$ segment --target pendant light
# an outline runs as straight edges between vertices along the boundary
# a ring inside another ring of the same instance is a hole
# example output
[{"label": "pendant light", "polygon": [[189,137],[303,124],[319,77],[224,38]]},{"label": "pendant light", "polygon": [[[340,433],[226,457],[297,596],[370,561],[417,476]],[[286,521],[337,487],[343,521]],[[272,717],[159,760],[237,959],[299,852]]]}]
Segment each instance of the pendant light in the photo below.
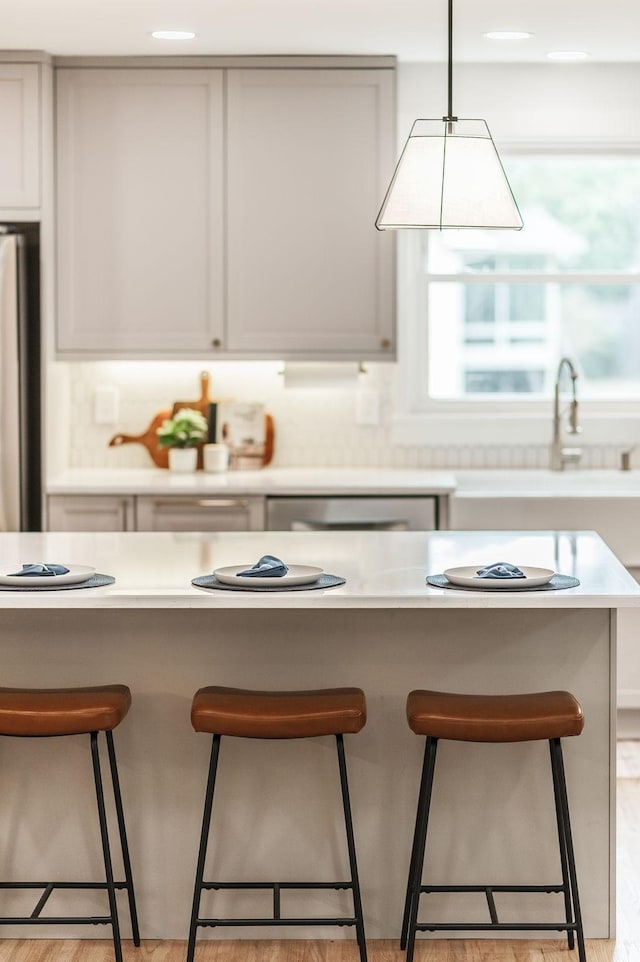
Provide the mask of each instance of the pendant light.
[{"label": "pendant light", "polygon": [[453,0],[448,0],[448,114],[441,119],[418,119],[414,123],[395,170],[376,221],[377,229],[462,229],[522,229],[523,222],[486,122],[479,119],[460,119],[453,115],[452,96]]}]

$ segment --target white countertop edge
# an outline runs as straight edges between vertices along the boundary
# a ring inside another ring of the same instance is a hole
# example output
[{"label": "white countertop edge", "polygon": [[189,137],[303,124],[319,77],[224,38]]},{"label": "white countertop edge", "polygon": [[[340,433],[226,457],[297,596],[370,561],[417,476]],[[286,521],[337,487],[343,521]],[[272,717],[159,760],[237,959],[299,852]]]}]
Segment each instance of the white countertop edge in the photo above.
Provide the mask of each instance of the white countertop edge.
[{"label": "white countertop edge", "polygon": [[152,468],[128,469],[70,469],[48,480],[45,492],[49,495],[195,495],[225,493],[238,495],[275,496],[317,495],[326,496],[349,495],[388,496],[410,496],[450,494],[456,489],[455,475],[448,471],[382,468],[268,468],[251,471],[232,471],[216,474],[200,471],[185,475],[172,473],[166,469]]},{"label": "white countertop edge", "polygon": [[218,494],[268,496],[397,496],[452,495],[461,499],[529,498],[556,499],[590,498],[595,499],[640,499],[640,471],[622,471],[610,469],[583,469],[561,472],[544,469],[457,469],[453,470],[388,468],[303,468],[271,467],[252,471],[230,471],[220,474],[210,474],[200,471],[190,475],[175,474],[160,468],[78,468],[68,469],[50,478],[45,485],[47,495],[121,496],[212,495]]},{"label": "white countertop edge", "polygon": [[[564,589],[545,592],[526,593],[526,597],[505,592],[490,598],[484,593],[456,592],[455,600],[449,596],[454,594],[450,589],[430,589],[424,598],[391,596],[357,597],[334,594],[339,589],[331,589],[331,595],[314,591],[322,598],[312,598],[309,594],[285,592],[277,597],[260,593],[237,593],[208,591],[206,597],[178,594],[172,595],[121,591],[110,596],[105,589],[84,589],[90,598],[69,592],[29,592],[37,597],[34,604],[29,604],[29,611],[58,609],[109,610],[153,609],[182,610],[194,609],[267,610],[357,610],[492,609],[603,609],[640,608],[640,597],[624,595],[610,596],[569,594],[576,589]],[[24,594],[3,592],[0,609],[25,609]],[[96,596],[98,591],[106,591],[102,596]]]}]

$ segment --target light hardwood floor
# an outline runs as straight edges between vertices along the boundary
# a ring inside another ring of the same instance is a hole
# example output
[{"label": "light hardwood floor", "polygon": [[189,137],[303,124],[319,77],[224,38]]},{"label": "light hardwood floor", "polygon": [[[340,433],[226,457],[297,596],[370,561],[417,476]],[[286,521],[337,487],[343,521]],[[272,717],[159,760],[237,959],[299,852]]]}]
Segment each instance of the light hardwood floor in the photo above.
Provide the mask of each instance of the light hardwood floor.
[{"label": "light hardwood floor", "polygon": [[[618,746],[618,937],[616,941],[592,940],[587,942],[587,962],[640,962],[640,742],[621,742]],[[565,940],[431,940],[418,942],[414,958],[415,962],[577,962],[577,952],[568,950]],[[243,941],[205,941],[198,944],[195,962],[358,962],[359,957],[354,941]],[[113,948],[110,940],[44,940],[40,939],[0,940],[0,962],[113,962]],[[128,943],[123,944],[124,962],[184,962],[186,945],[177,941],[145,941],[139,949]],[[404,962],[404,953],[399,950],[397,941],[372,941],[368,943],[368,962]]]}]

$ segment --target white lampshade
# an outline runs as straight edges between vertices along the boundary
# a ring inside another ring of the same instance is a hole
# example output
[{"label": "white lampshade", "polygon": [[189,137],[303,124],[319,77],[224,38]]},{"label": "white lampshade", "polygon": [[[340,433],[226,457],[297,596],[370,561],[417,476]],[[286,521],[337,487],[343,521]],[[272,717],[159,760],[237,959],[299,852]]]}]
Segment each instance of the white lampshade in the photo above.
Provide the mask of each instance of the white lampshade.
[{"label": "white lampshade", "polygon": [[378,230],[393,229],[427,228],[522,229],[523,222],[486,123],[482,120],[420,120],[414,123],[376,221]]}]

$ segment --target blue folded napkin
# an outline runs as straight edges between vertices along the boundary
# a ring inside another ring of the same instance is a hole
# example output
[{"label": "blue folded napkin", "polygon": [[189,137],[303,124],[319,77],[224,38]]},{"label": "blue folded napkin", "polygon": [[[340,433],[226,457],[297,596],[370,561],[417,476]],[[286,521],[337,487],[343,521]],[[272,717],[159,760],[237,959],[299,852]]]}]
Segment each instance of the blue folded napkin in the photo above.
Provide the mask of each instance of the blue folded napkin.
[{"label": "blue folded napkin", "polygon": [[69,569],[63,565],[55,564],[35,563],[37,564],[23,564],[21,571],[11,574],[10,577],[33,576],[52,576],[61,575],[69,572]]},{"label": "blue folded napkin", "polygon": [[249,569],[236,573],[236,576],[249,577],[281,577],[287,574],[288,570],[288,566],[278,558],[270,555],[265,555]]},{"label": "blue folded napkin", "polygon": [[475,577],[489,579],[516,579],[525,578],[526,576],[519,568],[511,564],[504,562],[496,562],[477,570]]}]

